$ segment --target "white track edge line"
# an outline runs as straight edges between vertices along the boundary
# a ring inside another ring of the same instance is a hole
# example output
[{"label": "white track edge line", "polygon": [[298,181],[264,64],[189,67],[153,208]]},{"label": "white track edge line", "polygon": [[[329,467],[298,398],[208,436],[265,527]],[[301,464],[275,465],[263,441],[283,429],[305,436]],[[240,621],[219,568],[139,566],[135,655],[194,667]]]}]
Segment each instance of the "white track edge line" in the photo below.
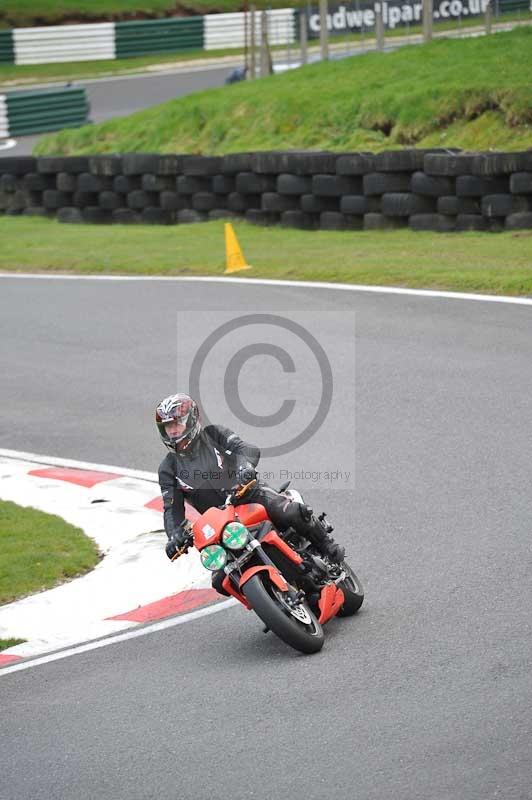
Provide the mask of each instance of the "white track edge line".
[{"label": "white track edge line", "polygon": [[252,285],[277,286],[289,286],[303,288],[317,288],[333,290],[408,296],[465,300],[532,306],[532,298],[526,297],[514,297],[502,295],[491,295],[432,290],[422,290],[394,287],[323,282],[271,279],[205,276],[126,276],[104,275],[51,275],[1,272],[0,278],[11,278],[31,280],[89,280],[112,281],[160,281],[193,282],[234,283]]},{"label": "white track edge line", "polygon": [[118,473],[118,477],[130,477],[148,481],[158,483],[158,477],[157,473],[103,464],[87,462],[71,459],[60,458],[8,449],[0,449],[0,457],[16,460],[28,461],[36,464],[40,464],[48,466],[69,467],[76,469],[93,470],[105,472],[114,472]]},{"label": "white track edge line", "polygon": [[104,639],[75,646],[71,648],[35,658],[26,662],[16,663],[10,666],[0,667],[0,678],[7,674],[29,669],[62,659],[94,650],[159,631],[212,614],[237,604],[236,600],[232,598],[185,614],[108,637]]}]

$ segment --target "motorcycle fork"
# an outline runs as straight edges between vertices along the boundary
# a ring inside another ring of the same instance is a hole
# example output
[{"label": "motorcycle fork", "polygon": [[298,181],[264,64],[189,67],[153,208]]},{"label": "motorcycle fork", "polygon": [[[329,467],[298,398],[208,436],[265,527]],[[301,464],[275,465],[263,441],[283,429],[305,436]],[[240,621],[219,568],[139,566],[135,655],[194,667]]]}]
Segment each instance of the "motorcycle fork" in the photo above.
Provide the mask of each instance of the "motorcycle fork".
[{"label": "motorcycle fork", "polygon": [[[290,568],[304,576],[303,558],[272,528],[265,535],[261,537],[261,546],[264,543],[278,550],[284,560],[288,560],[290,564]],[[288,585],[287,598],[290,604],[297,605],[305,599],[306,593],[302,590],[293,587],[283,575],[283,570],[269,557],[262,546],[258,549],[266,565],[272,566],[283,578]]]},{"label": "motorcycle fork", "polygon": [[[251,607],[240,588],[242,577],[251,569],[258,566],[270,566],[279,571],[275,564],[271,561],[263,550],[261,546],[256,546],[253,553],[254,557],[251,563],[248,561],[243,569],[238,568],[226,575],[222,583],[222,586],[226,592],[237,599],[250,611]],[[262,563],[257,565],[257,560]]]},{"label": "motorcycle fork", "polygon": [[226,575],[222,583],[223,589],[230,595],[237,599],[241,603],[249,610],[251,610],[251,607],[244,595],[235,587],[232,579],[233,573],[229,574],[231,575]]},{"label": "motorcycle fork", "polygon": [[[243,570],[235,570],[225,577],[222,586],[228,593],[235,597],[249,609],[250,607],[245,597],[241,591],[242,579],[250,572],[254,574],[260,571],[267,571],[273,584],[281,591],[286,592],[288,601],[297,605],[305,597],[304,592],[293,588],[283,575],[282,570],[267,554],[260,543],[254,550],[253,564],[248,562]],[[275,531],[271,530],[260,541],[264,541],[280,550],[284,557],[288,557],[283,548],[279,547],[279,543],[289,549],[292,556],[291,561],[297,561],[297,566],[300,566],[302,559],[288,547]],[[270,541],[265,538],[269,537]],[[274,579],[279,576],[278,580]]]}]

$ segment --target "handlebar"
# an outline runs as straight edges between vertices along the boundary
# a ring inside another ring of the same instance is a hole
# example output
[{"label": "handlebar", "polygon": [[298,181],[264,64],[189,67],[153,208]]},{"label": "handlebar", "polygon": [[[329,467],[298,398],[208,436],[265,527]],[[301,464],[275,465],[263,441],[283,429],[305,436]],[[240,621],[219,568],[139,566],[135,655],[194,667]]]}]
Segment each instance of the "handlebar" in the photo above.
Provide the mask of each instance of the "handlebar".
[{"label": "handlebar", "polygon": [[253,485],[257,483],[257,479],[255,478],[247,483],[233,488],[231,490],[227,495],[224,505],[225,508],[232,503],[236,499],[240,499]]},{"label": "handlebar", "polygon": [[[182,526],[185,539],[182,547],[176,550],[175,554],[172,560],[176,559],[187,552],[190,547],[194,545],[193,526],[189,520],[185,520]],[[229,505],[236,499],[240,499],[253,485],[257,483],[257,479],[255,478],[247,483],[233,488],[228,493],[223,507],[227,507]]]}]

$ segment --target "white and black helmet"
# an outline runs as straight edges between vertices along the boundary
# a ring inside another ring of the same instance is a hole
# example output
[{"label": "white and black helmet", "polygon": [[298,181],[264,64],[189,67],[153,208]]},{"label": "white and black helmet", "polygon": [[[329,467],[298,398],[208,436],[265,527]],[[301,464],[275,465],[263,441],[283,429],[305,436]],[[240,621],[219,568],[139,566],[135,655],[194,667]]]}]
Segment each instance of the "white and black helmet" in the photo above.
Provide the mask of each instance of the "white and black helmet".
[{"label": "white and black helmet", "polygon": [[[166,447],[173,452],[182,452],[188,449],[197,438],[201,430],[201,424],[199,420],[199,410],[195,401],[187,395],[182,393],[178,393],[161,400],[156,409],[155,418],[160,437]],[[178,437],[170,437],[165,428],[165,424],[174,420],[186,426],[184,432]]]}]

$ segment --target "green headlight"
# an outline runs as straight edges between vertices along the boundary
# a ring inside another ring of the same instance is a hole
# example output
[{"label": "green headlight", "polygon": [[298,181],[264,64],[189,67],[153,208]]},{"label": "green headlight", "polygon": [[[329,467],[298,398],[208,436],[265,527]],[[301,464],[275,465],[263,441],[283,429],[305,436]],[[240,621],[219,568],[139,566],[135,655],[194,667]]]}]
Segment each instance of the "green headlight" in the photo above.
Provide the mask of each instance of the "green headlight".
[{"label": "green headlight", "polygon": [[227,548],[237,550],[243,548],[248,541],[250,536],[249,531],[246,526],[239,522],[232,522],[225,526],[222,536],[222,540]]},{"label": "green headlight", "polygon": [[203,566],[210,571],[215,571],[224,567],[227,561],[227,554],[223,547],[219,545],[210,545],[202,549],[200,556]]}]

